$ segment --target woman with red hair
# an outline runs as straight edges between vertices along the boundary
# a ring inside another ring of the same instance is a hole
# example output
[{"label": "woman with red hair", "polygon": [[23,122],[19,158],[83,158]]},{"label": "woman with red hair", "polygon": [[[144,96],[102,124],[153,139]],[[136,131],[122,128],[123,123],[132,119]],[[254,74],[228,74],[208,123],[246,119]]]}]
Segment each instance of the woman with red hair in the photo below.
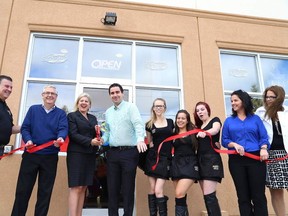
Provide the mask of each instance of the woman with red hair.
[{"label": "woman with red hair", "polygon": [[[199,182],[202,190],[207,211],[209,216],[221,216],[221,212],[217,197],[216,196],[216,188],[218,183],[221,183],[221,181],[224,176],[222,160],[220,154],[215,151],[214,148],[220,148],[219,141],[221,125],[221,120],[217,117],[211,117],[211,110],[208,104],[204,102],[198,102],[195,107],[194,114],[194,118],[197,128],[204,130],[204,132],[198,132],[197,136],[199,145],[197,153],[198,157],[199,164],[200,178]],[[212,141],[209,136],[205,133],[206,132],[211,134]]]}]

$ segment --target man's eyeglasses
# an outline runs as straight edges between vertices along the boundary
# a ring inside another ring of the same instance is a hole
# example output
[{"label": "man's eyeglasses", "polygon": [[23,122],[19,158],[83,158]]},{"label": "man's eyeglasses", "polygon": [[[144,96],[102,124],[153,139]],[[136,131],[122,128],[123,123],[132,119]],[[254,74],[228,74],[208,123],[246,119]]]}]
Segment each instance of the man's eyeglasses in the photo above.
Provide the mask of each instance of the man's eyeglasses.
[{"label": "man's eyeglasses", "polygon": [[46,95],[46,96],[50,95],[53,96],[57,96],[57,93],[51,92],[43,92],[42,94]]},{"label": "man's eyeglasses", "polygon": [[278,97],[274,96],[265,96],[265,99],[276,99]]}]

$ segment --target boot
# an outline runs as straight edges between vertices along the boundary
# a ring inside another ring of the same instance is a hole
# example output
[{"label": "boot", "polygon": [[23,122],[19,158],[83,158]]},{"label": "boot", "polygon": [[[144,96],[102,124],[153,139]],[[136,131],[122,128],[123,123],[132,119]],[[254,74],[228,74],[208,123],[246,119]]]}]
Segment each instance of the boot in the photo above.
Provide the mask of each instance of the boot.
[{"label": "boot", "polygon": [[216,192],[213,192],[213,193],[206,195],[204,195],[204,199],[207,211],[208,212],[208,216],[221,216],[221,210],[219,205],[218,200],[216,196]]},{"label": "boot", "polygon": [[168,197],[166,196],[160,198],[156,198],[158,208],[159,212],[159,216],[167,216],[167,203]]},{"label": "boot", "polygon": [[148,204],[149,208],[150,216],[157,216],[157,206],[155,194],[148,194]]},{"label": "boot", "polygon": [[177,206],[176,204],[175,209],[175,216],[189,216],[189,215],[188,211],[187,206]]}]

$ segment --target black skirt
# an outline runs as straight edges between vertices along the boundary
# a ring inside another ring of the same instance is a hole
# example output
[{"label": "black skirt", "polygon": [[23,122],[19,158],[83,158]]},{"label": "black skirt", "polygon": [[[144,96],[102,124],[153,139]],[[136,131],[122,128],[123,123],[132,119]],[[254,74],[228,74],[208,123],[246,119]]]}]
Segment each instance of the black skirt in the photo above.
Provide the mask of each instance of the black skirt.
[{"label": "black skirt", "polygon": [[96,156],[93,152],[93,154],[89,154],[74,152],[68,152],[67,155],[67,160],[68,180],[68,184],[69,188],[79,186],[86,186],[93,185],[93,179],[95,171],[96,160]]},{"label": "black skirt", "polygon": [[159,160],[155,170],[152,170],[152,166],[156,164],[157,156],[157,152],[153,149],[149,149],[146,159],[145,168],[145,174],[152,177],[164,179],[168,180],[169,178],[169,171],[170,167],[171,159],[165,155],[159,155]]},{"label": "black skirt", "polygon": [[214,153],[216,154],[198,154],[199,167],[200,175],[200,180],[209,180],[216,181],[220,183],[224,175],[223,165],[221,157],[218,153]]},{"label": "black skirt", "polygon": [[171,169],[170,171],[172,180],[185,179],[183,178],[188,179],[199,180],[200,176],[199,174],[199,170],[198,159],[196,155],[174,155],[176,156],[172,157]]}]

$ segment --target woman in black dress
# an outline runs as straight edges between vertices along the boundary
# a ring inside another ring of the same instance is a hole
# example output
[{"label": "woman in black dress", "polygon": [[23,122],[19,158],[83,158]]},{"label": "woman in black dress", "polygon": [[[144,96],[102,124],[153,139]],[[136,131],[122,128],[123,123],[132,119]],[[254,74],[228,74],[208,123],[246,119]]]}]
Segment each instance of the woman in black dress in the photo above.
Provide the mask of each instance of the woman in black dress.
[{"label": "woman in black dress", "polygon": [[89,95],[85,93],[81,93],[77,99],[75,106],[75,112],[69,113],[67,117],[69,125],[69,143],[67,151],[68,185],[70,189],[69,194],[69,216],[82,216],[82,210],[85,198],[85,193],[88,185],[93,185],[93,178],[95,169],[97,145],[100,144],[96,137],[95,125],[97,125],[97,120],[95,116],[88,113],[91,106],[91,99]]},{"label": "woman in black dress", "polygon": [[[189,189],[193,184],[193,183],[199,179],[199,169],[197,156],[196,153],[198,144],[195,134],[192,135],[184,136],[173,141],[173,145],[174,149],[174,157],[172,157],[171,175],[175,188],[175,200],[176,204],[175,209],[175,216],[188,216],[187,202],[186,201],[187,197],[187,193]],[[195,128],[191,121],[190,114],[185,110],[179,110],[177,113],[175,123],[175,133],[180,135]]]},{"label": "woman in black dress", "polygon": [[151,108],[151,116],[150,120],[146,124],[146,132],[147,138],[149,145],[149,149],[148,154],[146,160],[146,164],[145,173],[148,177],[150,185],[150,190],[148,196],[148,201],[150,216],[157,216],[157,207],[159,210],[159,215],[163,216],[167,215],[167,203],[168,197],[164,195],[163,189],[164,187],[165,181],[169,179],[169,162],[171,158],[171,142],[165,142],[162,146],[159,156],[159,161],[155,170],[152,170],[152,166],[156,163],[158,147],[161,142],[173,134],[174,124],[172,119],[167,119],[164,114],[166,110],[166,104],[165,100],[161,98],[155,99]]},{"label": "woman in black dress", "polygon": [[199,182],[202,190],[207,211],[209,216],[221,216],[221,212],[217,197],[216,196],[216,191],[217,183],[221,183],[221,181],[224,176],[223,165],[222,160],[220,154],[216,152],[213,148],[220,148],[219,141],[221,125],[221,120],[217,117],[211,117],[211,110],[208,104],[204,102],[198,102],[195,107],[194,116],[195,123],[197,127],[211,134],[212,138],[212,144],[210,139],[205,132],[200,132],[195,136],[199,138],[198,139],[199,144],[197,153],[199,164],[200,178]]}]

